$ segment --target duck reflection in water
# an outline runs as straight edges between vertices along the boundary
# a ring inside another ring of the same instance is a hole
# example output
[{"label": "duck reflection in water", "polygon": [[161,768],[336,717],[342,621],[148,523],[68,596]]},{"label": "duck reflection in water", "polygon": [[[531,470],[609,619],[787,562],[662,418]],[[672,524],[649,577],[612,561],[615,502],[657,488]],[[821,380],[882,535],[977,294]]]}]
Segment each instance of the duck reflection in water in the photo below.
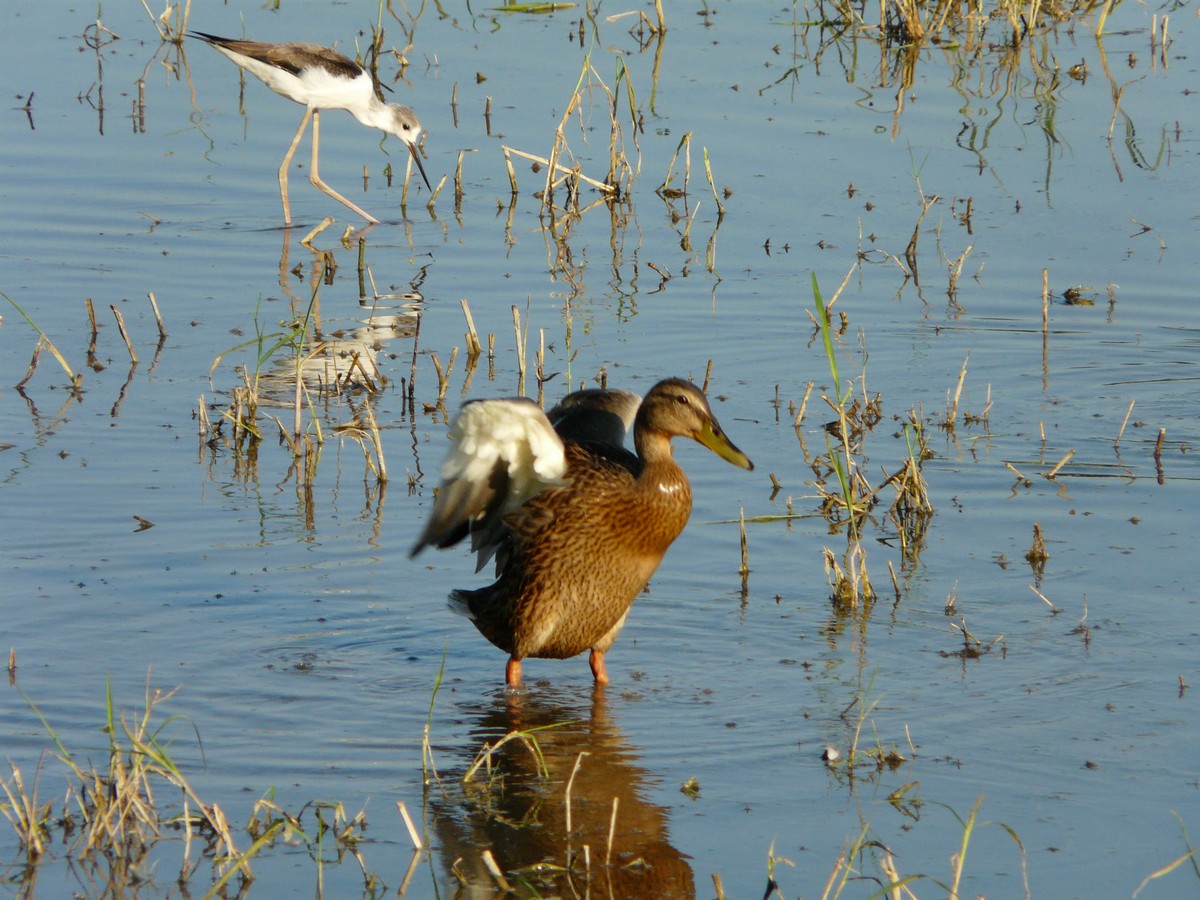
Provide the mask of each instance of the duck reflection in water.
[{"label": "duck reflection in water", "polygon": [[[505,742],[491,753],[491,770],[481,765],[469,783],[442,774],[443,791],[433,790],[431,807],[449,887],[465,883],[461,896],[494,895],[497,884],[482,860],[488,850],[519,897],[549,895],[602,898],[690,898],[696,895],[689,858],[670,843],[667,809],[646,799],[657,778],[637,764],[638,754],[607,714],[603,691],[594,692],[590,705],[579,697],[547,691],[518,699],[500,696],[477,707],[458,708],[473,723],[468,744],[462,748],[464,773],[485,744],[493,746],[511,731],[533,732],[538,751],[517,738]],[[615,805],[611,855],[606,858]],[[570,782],[570,811],[566,802]]]}]

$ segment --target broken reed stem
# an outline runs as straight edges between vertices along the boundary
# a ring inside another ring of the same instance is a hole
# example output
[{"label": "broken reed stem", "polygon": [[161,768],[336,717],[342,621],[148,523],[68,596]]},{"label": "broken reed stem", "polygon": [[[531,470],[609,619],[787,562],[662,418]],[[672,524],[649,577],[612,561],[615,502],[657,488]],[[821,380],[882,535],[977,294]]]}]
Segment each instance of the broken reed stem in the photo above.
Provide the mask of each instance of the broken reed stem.
[{"label": "broken reed stem", "polygon": [[571,799],[573,783],[576,775],[581,767],[583,758],[591,754],[585,751],[581,751],[577,756],[571,774],[568,779],[565,789],[564,797],[565,807],[565,830],[567,839],[570,840],[573,828],[572,821],[572,806]]},{"label": "broken reed stem", "polygon": [[199,425],[199,438],[202,446],[209,438],[211,430],[211,423],[203,394],[198,399],[198,409],[197,418]]},{"label": "broken reed stem", "polygon": [[1040,591],[1032,585],[1027,585],[1031,591],[1037,595],[1041,600],[1047,604],[1054,614],[1058,614],[1061,613],[1061,609],[1057,607]]},{"label": "broken reed stem", "polygon": [[511,195],[514,197],[518,195],[518,185],[511,159],[509,150],[506,146],[504,149],[504,158],[509,180],[511,191]]},{"label": "broken reed stem", "polygon": [[967,371],[967,365],[969,361],[969,353],[961,368],[956,388],[951,403],[947,418],[947,425],[953,425],[957,415],[957,410]]},{"label": "broken reed stem", "polygon": [[376,463],[376,477],[379,482],[386,483],[388,479],[380,428],[373,411],[369,398],[365,398],[364,406],[369,426],[369,433],[375,453]]},{"label": "broken reed stem", "polygon": [[1076,451],[1073,449],[1066,453],[1054,467],[1048,472],[1046,477],[1051,480],[1074,455]]},{"label": "broken reed stem", "polygon": [[739,569],[739,573],[744,580],[748,575],[750,571],[748,563],[748,543],[745,522],[744,507],[739,507],[739,514],[740,543],[741,555],[741,564]]},{"label": "broken reed stem", "polygon": [[416,851],[421,851],[424,847],[422,839],[414,824],[408,811],[406,805],[403,801],[397,801],[397,807],[408,831]]},{"label": "broken reed stem", "polygon": [[[571,176],[576,177],[605,194],[609,194],[617,192],[615,186],[598,181],[583,174],[577,169],[569,168],[558,163],[556,159],[551,167],[551,160],[509,147],[502,146],[506,159],[510,153],[548,167],[547,190],[551,185],[553,181],[552,175],[561,173],[565,176]],[[517,193],[515,177],[512,173],[511,161],[509,161],[510,184],[512,185],[513,193]]]},{"label": "broken reed stem", "polygon": [[1048,330],[1048,306],[1049,300],[1048,277],[1048,269],[1044,268],[1042,274],[1042,329],[1044,340]]},{"label": "broken reed stem", "polygon": [[148,296],[156,322],[160,338],[165,338],[168,336],[156,299],[154,292],[148,292]]},{"label": "broken reed stem", "polygon": [[30,362],[25,375],[15,386],[17,390],[21,390],[32,377],[36,369],[42,348],[46,340],[44,335],[39,335],[32,353]]},{"label": "broken reed stem", "polygon": [[1135,400],[1131,400],[1126,413],[1114,442],[1114,447],[1118,446],[1121,440],[1124,431],[1131,416],[1133,408],[1134,408]]},{"label": "broken reed stem", "polygon": [[138,358],[126,329],[122,314],[115,305],[110,304],[110,309],[113,313],[116,319],[119,331],[125,343],[132,363],[137,364]]},{"label": "broken reed stem", "polygon": [[799,428],[805,414],[807,404],[814,387],[814,382],[810,381],[807,385],[805,392],[793,423],[794,427]]},{"label": "broken reed stem", "polygon": [[479,356],[482,350],[471,311],[467,300],[464,297],[460,302],[463,310],[468,330],[465,337],[467,346],[468,359],[473,359]]},{"label": "broken reed stem", "polygon": [[611,864],[611,860],[619,806],[619,797],[614,794],[610,822],[610,826],[607,838],[605,865],[607,866]]},{"label": "broken reed stem", "polygon": [[[690,142],[693,132],[685,132],[678,144],[668,165],[667,171],[663,181],[657,191],[661,195],[671,190],[674,195],[687,195],[690,176]],[[675,176],[675,166],[682,151],[685,155],[684,176],[684,185],[682,189],[671,189],[670,185]]]},{"label": "broken reed stem", "polygon": [[458,157],[455,173],[454,182],[454,192],[456,203],[461,203],[464,195],[462,184],[462,179],[463,161],[466,150],[460,150]]},{"label": "broken reed stem", "polygon": [[703,147],[703,153],[704,165],[708,183],[713,193],[718,212],[718,222],[723,219],[725,213],[725,209],[721,202],[720,197],[714,183],[707,147]]},{"label": "broken reed stem", "polygon": [[459,347],[455,346],[452,350],[449,361],[444,370],[436,353],[430,354],[436,370],[439,384],[439,390],[437,403],[441,405],[447,391],[450,378],[456,359]]},{"label": "broken reed stem", "polygon": [[1162,450],[1166,431],[1164,426],[1159,431],[1153,455],[1156,466],[1157,479],[1159,484],[1164,483],[1165,477],[1162,462]]},{"label": "broken reed stem", "polygon": [[85,298],[85,305],[88,315],[90,326],[90,338],[89,351],[94,351],[98,336],[98,327],[92,298]]},{"label": "broken reed stem", "polygon": [[518,306],[511,306],[512,312],[518,360],[519,394],[523,395],[526,375],[526,350],[524,337],[522,332],[520,312]]},{"label": "broken reed stem", "polygon": [[488,871],[492,876],[503,893],[507,894],[511,892],[512,888],[506,880],[495,859],[491,851],[486,849],[482,852],[481,857]]}]

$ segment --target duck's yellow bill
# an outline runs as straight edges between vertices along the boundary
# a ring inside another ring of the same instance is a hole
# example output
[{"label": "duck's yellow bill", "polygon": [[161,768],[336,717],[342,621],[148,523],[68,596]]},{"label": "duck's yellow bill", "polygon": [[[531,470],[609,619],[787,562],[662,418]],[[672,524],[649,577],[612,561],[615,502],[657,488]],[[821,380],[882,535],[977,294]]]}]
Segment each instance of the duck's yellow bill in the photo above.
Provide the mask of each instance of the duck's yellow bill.
[{"label": "duck's yellow bill", "polygon": [[705,424],[695,438],[700,443],[728,462],[735,465],[748,470],[753,470],[754,466],[751,460],[734,444],[729,439],[715,422],[710,421]]}]

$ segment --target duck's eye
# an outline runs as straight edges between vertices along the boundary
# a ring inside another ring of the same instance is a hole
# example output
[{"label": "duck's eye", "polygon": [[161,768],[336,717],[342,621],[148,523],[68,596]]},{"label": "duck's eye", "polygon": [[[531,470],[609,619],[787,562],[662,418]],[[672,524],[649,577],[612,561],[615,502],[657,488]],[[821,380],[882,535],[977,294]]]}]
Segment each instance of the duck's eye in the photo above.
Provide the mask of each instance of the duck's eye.
[{"label": "duck's eye", "polygon": [[683,405],[688,405],[690,401],[686,394],[680,394],[676,396],[677,402]]}]

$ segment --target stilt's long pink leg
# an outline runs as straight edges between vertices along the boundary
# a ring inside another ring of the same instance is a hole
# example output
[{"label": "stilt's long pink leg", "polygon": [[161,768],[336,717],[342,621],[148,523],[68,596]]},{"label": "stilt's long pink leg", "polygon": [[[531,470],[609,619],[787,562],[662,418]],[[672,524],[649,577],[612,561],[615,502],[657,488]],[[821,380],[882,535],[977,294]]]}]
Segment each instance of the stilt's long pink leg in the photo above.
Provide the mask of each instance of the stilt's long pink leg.
[{"label": "stilt's long pink leg", "polygon": [[288,195],[288,171],[292,158],[311,117],[315,116],[315,111],[309,107],[305,113],[279,169],[278,176],[285,221],[285,226],[291,226],[290,206]]},{"label": "stilt's long pink leg", "polygon": [[309,178],[311,184],[341,203],[372,224],[378,224],[379,220],[373,217],[351,201],[331,188],[320,178],[318,167],[319,139],[319,111],[313,110],[312,115],[313,122],[312,137],[312,153],[311,168]]}]

